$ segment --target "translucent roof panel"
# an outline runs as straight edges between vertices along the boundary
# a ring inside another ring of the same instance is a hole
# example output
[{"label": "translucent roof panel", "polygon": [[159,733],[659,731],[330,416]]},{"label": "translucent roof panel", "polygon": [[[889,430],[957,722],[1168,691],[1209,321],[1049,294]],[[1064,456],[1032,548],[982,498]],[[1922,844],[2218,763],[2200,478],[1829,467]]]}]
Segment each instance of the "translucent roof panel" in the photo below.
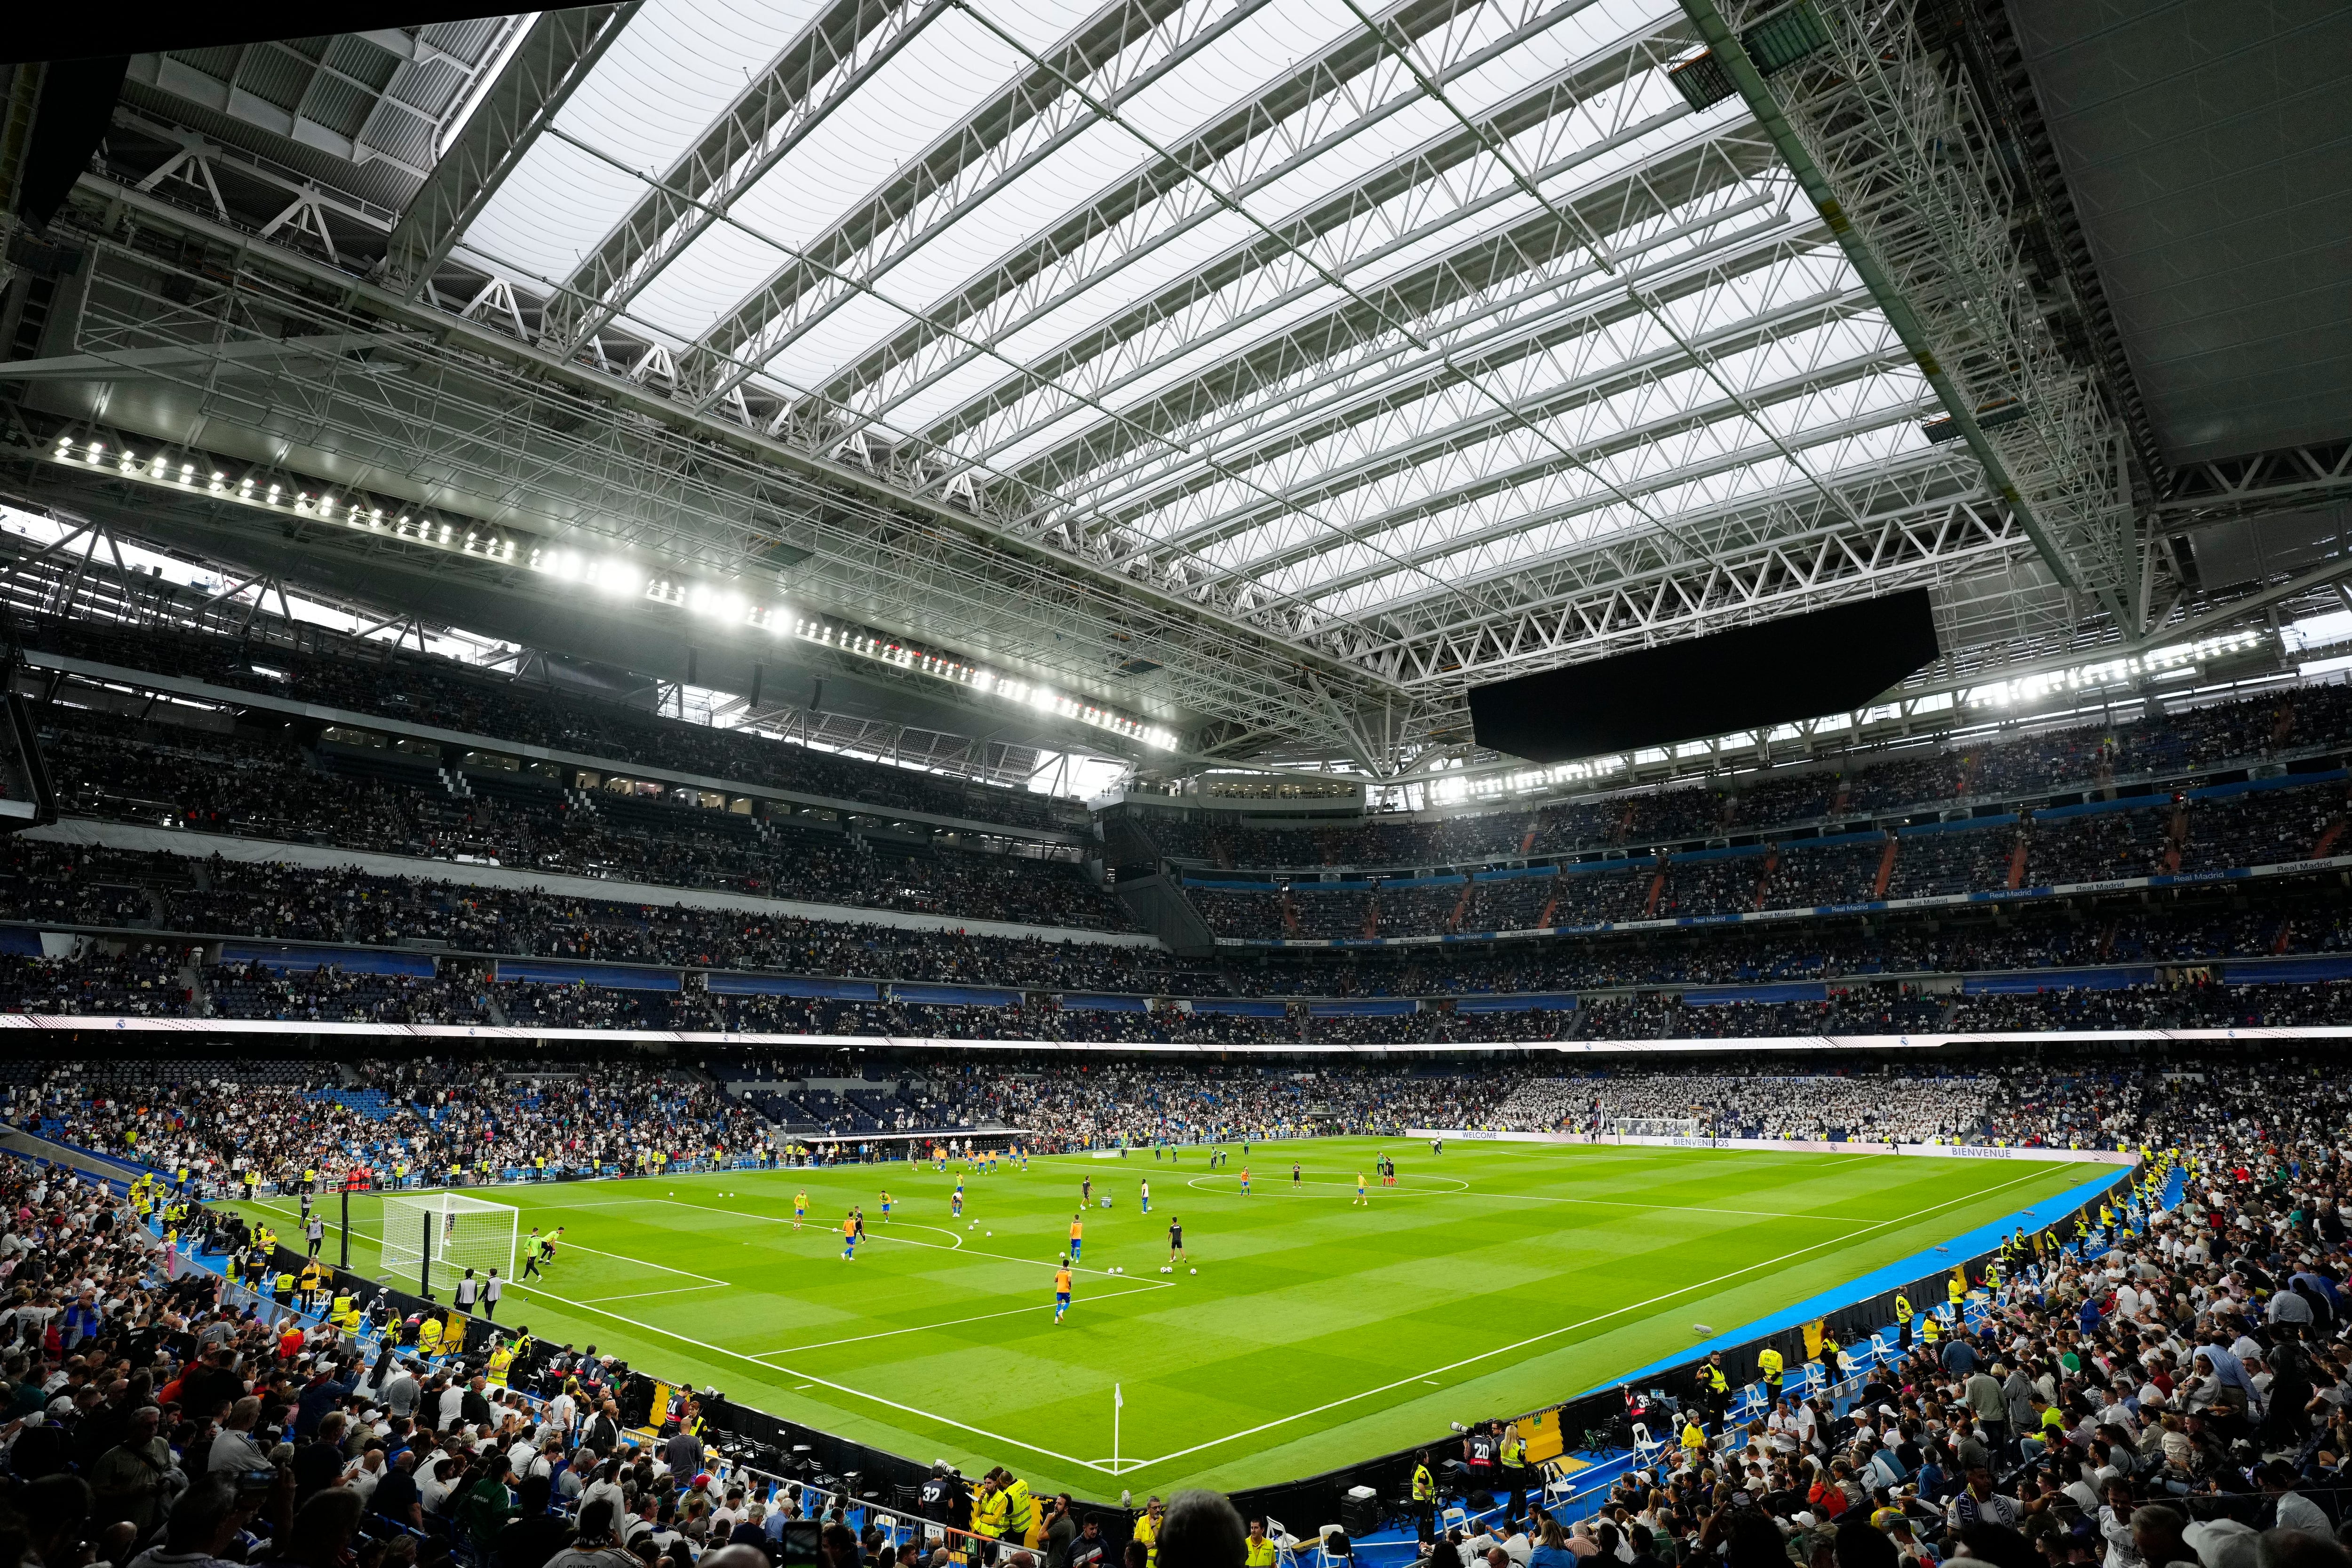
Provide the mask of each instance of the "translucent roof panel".
[{"label": "translucent roof panel", "polygon": [[[823,8],[817,0],[644,0],[556,118],[556,125],[633,169],[666,172],[698,142],[747,86],[748,73],[762,69]],[[466,233],[466,249],[496,269],[503,262],[522,277],[560,280],[570,276],[644,194],[644,184],[558,138],[541,137],[531,145]]]},{"label": "translucent roof panel", "polygon": [[[1841,478],[1919,453],[1927,388],[1814,214],[1737,100],[1693,113],[1660,68],[1693,46],[1674,0],[1473,0],[1454,9],[1391,5],[1376,40],[1348,0],[1145,0],[1101,5],[975,0],[933,13],[854,81],[782,85],[839,94],[764,174],[694,194],[727,216],[643,270],[616,330],[735,358],[759,398],[829,406],[833,427],[871,425],[1006,488],[1006,510],[1055,521],[1117,556],[1145,553],[1173,580],[1241,584],[1349,618],[1378,616],[1464,579],[1493,579],[1782,492],[1827,495]],[[561,120],[604,161],[542,141],[466,238],[468,250],[525,278],[565,278],[646,192],[646,172],[666,171],[812,22],[861,51],[910,14],[803,0],[751,14],[722,0],[651,0]]]}]

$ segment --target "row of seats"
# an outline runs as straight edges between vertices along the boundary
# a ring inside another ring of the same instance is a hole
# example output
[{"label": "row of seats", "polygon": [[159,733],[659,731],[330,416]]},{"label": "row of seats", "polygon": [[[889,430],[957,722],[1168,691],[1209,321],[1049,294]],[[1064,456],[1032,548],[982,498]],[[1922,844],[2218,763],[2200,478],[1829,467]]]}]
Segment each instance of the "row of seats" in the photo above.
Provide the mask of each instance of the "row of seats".
[{"label": "row of seats", "polygon": [[52,709],[42,736],[62,803],[74,815],[383,853],[489,862],[534,870],[1043,926],[1126,930],[1124,909],[1073,863],[943,849],[927,844],[877,840],[791,816],[776,819],[473,774],[457,795],[439,770],[404,761],[305,751],[288,737],[239,738],[86,710]]},{"label": "row of seats", "polygon": [[2120,779],[2183,777],[2221,764],[2318,752],[2352,743],[2352,687],[2323,684],[2189,709],[2123,725],[2083,724],[1909,753],[1857,753],[1839,770],[1744,776],[1730,790],[1706,784],[1570,801],[1534,809],[1480,813],[1426,822],[1375,820],[1325,827],[1275,828],[1231,825],[1139,808],[1122,814],[1149,849],[1180,861],[1231,868],[1432,867],[1631,847],[1671,845],[1770,831],[1798,824],[1914,816],[1958,802],[1992,797],[2038,802],[2056,792],[2104,789]]},{"label": "row of seats", "polygon": [[2266,789],[2190,802],[2156,795],[2121,809],[1956,824],[1824,843],[1801,839],[1747,850],[1568,865],[1558,875],[1389,887],[1371,880],[1244,889],[1196,882],[1186,892],[1214,933],[1243,938],[1357,938],[1542,928],[1949,895],[2168,875],[2193,875],[2257,865],[2287,864],[2327,853],[2342,834],[2346,811],[2345,786],[2333,782],[2297,788]]},{"label": "row of seats", "polygon": [[885,809],[916,810],[1021,826],[1055,826],[1052,803],[1034,793],[860,761],[738,730],[722,730],[663,717],[615,699],[515,681],[439,657],[315,635],[316,647],[296,648],[170,630],[24,616],[18,628],[26,647],[136,670],[167,674],[361,713],[718,778],[751,781]]}]

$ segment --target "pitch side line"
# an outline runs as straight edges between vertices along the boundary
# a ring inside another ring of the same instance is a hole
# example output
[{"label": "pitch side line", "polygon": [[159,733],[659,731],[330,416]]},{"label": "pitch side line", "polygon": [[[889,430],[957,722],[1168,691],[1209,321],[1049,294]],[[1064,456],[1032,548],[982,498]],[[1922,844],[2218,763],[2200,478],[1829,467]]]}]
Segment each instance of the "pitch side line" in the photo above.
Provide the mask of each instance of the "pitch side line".
[{"label": "pitch side line", "polygon": [[1443,1374],[1702,1289],[1841,1244],[1870,1232],[1915,1222],[1942,1210],[1997,1193],[2047,1173],[2035,1170],[1996,1187],[1980,1190],[1914,1213],[1861,1227],[1852,1232],[1600,1314],[1338,1399],[1148,1460],[1133,1461],[1129,1468],[1160,1465],[1281,1426],[1370,1397]]},{"label": "pitch side line", "polygon": [[527,1292],[679,1342],[688,1344],[765,1372],[780,1372],[807,1380],[803,1386],[821,1387],[956,1429],[995,1443],[1034,1453],[1057,1461],[1111,1475],[1104,1466],[967,1424],[930,1410],[909,1405],[837,1383],[797,1368],[772,1363],[737,1351],[625,1316],[590,1303],[555,1295],[534,1288]]}]

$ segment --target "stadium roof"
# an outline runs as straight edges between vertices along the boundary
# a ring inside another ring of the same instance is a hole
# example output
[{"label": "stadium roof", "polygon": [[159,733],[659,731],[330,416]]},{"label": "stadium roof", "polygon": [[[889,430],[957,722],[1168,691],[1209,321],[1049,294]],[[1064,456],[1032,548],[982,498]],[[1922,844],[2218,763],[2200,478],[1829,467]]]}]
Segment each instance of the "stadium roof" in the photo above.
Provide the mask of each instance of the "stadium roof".
[{"label": "stadium roof", "polygon": [[[134,59],[104,157],[53,233],[87,254],[51,325],[17,342],[26,448],[107,436],[445,513],[520,542],[487,562],[301,519],[291,547],[420,605],[465,584],[596,606],[551,636],[593,656],[597,623],[713,611],[692,639],[725,661],[840,662],[850,628],[913,660],[1018,676],[1022,697],[1120,720],[1072,733],[1148,760],[1346,758],[1386,774],[1464,751],[1469,686],[1853,596],[1933,584],[1948,677],[2147,643],[2236,594],[2319,584],[2202,582],[2187,538],[2281,508],[2341,502],[2343,451],[2322,445],[2231,468],[2231,437],[2324,443],[2319,411],[2183,437],[2180,405],[2231,384],[2139,391],[2147,287],[2109,308],[2095,213],[2074,212],[2074,153],[2116,112],[2095,91],[2068,96],[2053,143],[2034,90],[2068,41],[2014,37],[1998,4],[1954,25],[1841,1],[1720,8],[1711,0],[643,0],[639,3]],[[286,521],[227,495],[138,493],[51,461],[25,492],[248,563],[288,544]],[[990,724],[1000,694],[907,679]],[[581,582],[614,558],[634,568],[618,598]]]}]

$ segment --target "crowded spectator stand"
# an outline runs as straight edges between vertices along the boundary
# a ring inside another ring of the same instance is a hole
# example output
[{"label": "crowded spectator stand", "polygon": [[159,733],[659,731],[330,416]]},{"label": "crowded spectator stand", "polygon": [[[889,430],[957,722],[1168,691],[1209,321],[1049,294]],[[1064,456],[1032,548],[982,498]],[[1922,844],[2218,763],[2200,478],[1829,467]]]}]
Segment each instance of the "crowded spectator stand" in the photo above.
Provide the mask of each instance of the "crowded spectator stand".
[{"label": "crowded spectator stand", "polygon": [[[1376,1563],[1542,1542],[1547,1520],[1569,1541],[1612,1552],[1640,1526],[1654,1560],[1694,1561],[1741,1529],[1803,1552],[1867,1531],[1904,1557],[2039,1551],[2048,1562],[2152,1531],[2178,1509],[2189,1555],[2216,1568],[2263,1527],[2309,1530],[2331,1517],[2347,1445],[2339,1394],[2352,1367],[2340,1334],[2346,1273],[2341,1096],[2307,1075],[2221,1071],[2198,1080],[2080,1069],[2071,1079],[2026,1071],[1992,1099],[2011,1134],[2060,1130],[2053,1102],[2091,1085],[2118,1142],[2158,1150],[2099,1211],[1942,1267],[1892,1305],[1875,1299],[1825,1315],[1789,1345],[1777,1403],[1754,1382],[1769,1345],[1735,1345],[1723,1361],[1648,1374],[1551,1413],[1564,1452],[1517,1506],[1465,1472],[1422,1546],[1377,1520],[1358,1550]],[[471,1323],[416,1387],[443,1393],[459,1439],[433,1446],[436,1493],[409,1527],[393,1528],[362,1498],[317,1504],[318,1490],[373,1492],[362,1479],[415,1475],[417,1410],[384,1336],[253,1295],[212,1272],[210,1241],[140,1225],[134,1197],[48,1167],[12,1160],[0,1173],[10,1219],[16,1401],[42,1413],[7,1444],[14,1474],[61,1500],[31,1523],[67,1519],[118,1563],[175,1531],[181,1502],[221,1530],[221,1489],[189,1484],[172,1500],[124,1485],[124,1443],[155,1444],[185,1480],[191,1449],[241,1454],[256,1430],[290,1444],[258,1497],[230,1508],[287,1539],[343,1527],[393,1553],[478,1560],[521,1496],[572,1530],[607,1456],[579,1453],[585,1434],[619,1441],[581,1413],[579,1359],[551,1393],[545,1374],[563,1355],[507,1363],[503,1393],[462,1375],[499,1330]],[[710,1400],[709,1425],[735,1433],[741,1458],[718,1457],[716,1514],[734,1483],[778,1511],[823,1510],[830,1489],[751,1460],[800,1451],[818,1467],[816,1435],[757,1427]],[[659,1521],[695,1511],[693,1479],[643,1443],[610,1475]],[[843,1506],[842,1526],[880,1546],[916,1528],[872,1486]],[[191,1418],[190,1389],[225,1348],[253,1362],[213,1413]],[[1238,1500],[1258,1510],[1319,1500],[1310,1485]],[[1726,1091],[1695,1080],[1681,1099],[1703,1104]],[[1935,1300],[1947,1268],[1958,1270],[1956,1301]],[[1737,1388],[1716,1390],[1708,1368],[1729,1364]],[[609,1389],[616,1369],[598,1361],[586,1379]],[[152,1436],[134,1412],[151,1401],[160,1412]],[[1291,1550],[1328,1551],[1311,1533]]]}]

